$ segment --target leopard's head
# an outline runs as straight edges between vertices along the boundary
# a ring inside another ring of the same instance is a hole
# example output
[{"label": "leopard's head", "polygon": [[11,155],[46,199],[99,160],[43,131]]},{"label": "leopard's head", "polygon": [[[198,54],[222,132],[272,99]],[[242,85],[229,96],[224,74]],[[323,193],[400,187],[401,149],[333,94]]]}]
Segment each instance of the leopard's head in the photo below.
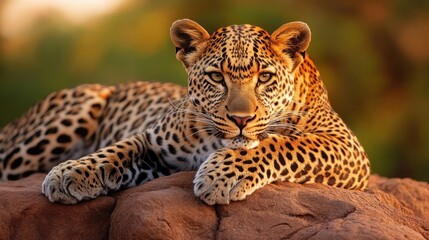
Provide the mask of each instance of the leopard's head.
[{"label": "leopard's head", "polygon": [[282,111],[291,103],[294,93],[294,72],[304,60],[304,55],[310,41],[311,34],[307,24],[300,22],[293,22],[285,24],[271,34],[261,28],[250,25],[234,25],[218,29],[211,35],[202,27],[193,21],[185,19],[174,22],[171,28],[171,37],[176,49],[176,56],[183,64],[188,74],[188,90],[189,98],[197,112],[206,116],[205,120],[214,131],[215,136],[220,137],[225,147],[250,149],[257,146],[261,140],[267,137],[269,126],[276,114]]}]

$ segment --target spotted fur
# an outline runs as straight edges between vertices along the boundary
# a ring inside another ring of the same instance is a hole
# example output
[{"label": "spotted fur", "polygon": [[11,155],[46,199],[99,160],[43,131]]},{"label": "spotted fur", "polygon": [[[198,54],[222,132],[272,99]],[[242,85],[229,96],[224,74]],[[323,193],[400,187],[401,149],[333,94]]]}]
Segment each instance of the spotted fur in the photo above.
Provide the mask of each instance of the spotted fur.
[{"label": "spotted fur", "polygon": [[208,204],[225,204],[233,200],[241,200],[259,188],[274,181],[287,181],[301,183],[319,183],[350,189],[365,189],[370,171],[368,158],[357,139],[331,107],[326,90],[315,66],[306,52],[311,36],[310,31],[306,24],[299,22],[285,24],[271,34],[259,27],[248,25],[235,25],[219,29],[210,35],[198,24],[190,20],[178,20],[171,27],[171,37],[176,49],[176,56],[183,64],[188,74],[188,88],[170,84],[136,82],[114,86],[84,85],[52,94],[30,110],[22,117],[3,128],[0,133],[0,177],[5,180],[19,179],[35,172],[50,171],[43,182],[42,191],[53,202],[74,203],[124,188],[135,186],[159,177],[186,170],[196,170],[194,193]]}]

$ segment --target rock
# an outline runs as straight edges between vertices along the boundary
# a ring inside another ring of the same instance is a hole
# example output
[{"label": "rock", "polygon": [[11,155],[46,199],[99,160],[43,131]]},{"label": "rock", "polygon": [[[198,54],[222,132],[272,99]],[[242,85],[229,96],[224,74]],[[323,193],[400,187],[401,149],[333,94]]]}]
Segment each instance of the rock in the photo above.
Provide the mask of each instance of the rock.
[{"label": "rock", "polygon": [[0,239],[184,239],[413,239],[429,239],[429,184],[408,179],[389,179],[377,176],[371,176],[369,188],[365,191],[354,191],[335,188],[318,184],[303,185],[283,182],[269,185],[257,191],[245,200],[227,205],[209,206],[194,197],[192,190],[193,172],[184,172],[155,180],[144,185],[75,205],[52,204],[41,194],[40,187],[45,175],[37,174],[18,181],[0,183]]},{"label": "rock", "polygon": [[256,192],[254,196],[241,203],[234,203],[225,206],[221,206],[220,225],[217,235],[218,239],[266,239],[265,235],[270,239],[424,239],[429,237],[428,227],[429,223],[417,218],[411,211],[400,204],[394,197],[375,188],[371,188],[364,192],[339,189],[317,184],[303,185],[288,183],[282,183],[275,185],[269,185],[265,190]]},{"label": "rock", "polygon": [[60,204],[51,204],[41,192],[41,184],[45,176],[42,174],[37,174],[19,181],[0,183],[0,239],[102,239],[107,239],[109,228],[109,219],[111,214],[115,207],[115,198],[106,196],[101,197],[95,201],[90,201],[77,205],[71,205],[67,206]]},{"label": "rock", "polygon": [[194,195],[192,190],[193,186],[192,182],[194,173],[181,173],[169,177],[165,177],[162,181],[155,180],[144,185],[124,191],[119,195],[116,207],[111,217],[110,235],[111,239],[209,239],[214,237],[218,223],[216,213],[214,208],[205,204],[197,199]]},{"label": "rock", "polygon": [[429,184],[425,182],[418,182],[411,179],[403,179],[393,178],[391,179],[380,177],[373,175],[370,181],[372,187],[375,187],[396,197],[403,205],[412,210],[415,215],[423,219],[429,220]]}]

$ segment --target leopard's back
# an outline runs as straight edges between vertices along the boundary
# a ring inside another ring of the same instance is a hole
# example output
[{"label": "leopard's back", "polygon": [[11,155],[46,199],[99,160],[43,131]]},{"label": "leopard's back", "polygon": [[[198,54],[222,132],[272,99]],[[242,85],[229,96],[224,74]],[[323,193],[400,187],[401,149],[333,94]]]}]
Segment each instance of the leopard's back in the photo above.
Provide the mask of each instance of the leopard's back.
[{"label": "leopard's back", "polygon": [[145,82],[132,82],[113,86],[105,86],[97,84],[86,84],[70,89],[66,89],[52,93],[29,110],[19,118],[10,123],[0,130],[0,179],[7,180],[13,180],[25,177],[35,172],[46,172],[59,163],[68,159],[77,159],[98,149],[145,130],[148,126],[160,118],[172,104],[186,94],[186,88],[174,84]]}]

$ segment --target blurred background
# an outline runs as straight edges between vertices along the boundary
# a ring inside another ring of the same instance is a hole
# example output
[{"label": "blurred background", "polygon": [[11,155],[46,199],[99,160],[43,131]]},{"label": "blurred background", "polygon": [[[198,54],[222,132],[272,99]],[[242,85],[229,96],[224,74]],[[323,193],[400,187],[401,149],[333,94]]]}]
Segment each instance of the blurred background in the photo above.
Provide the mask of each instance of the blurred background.
[{"label": "blurred background", "polygon": [[85,83],[113,84],[138,80],[158,80],[186,85],[186,76],[181,64],[175,59],[174,50],[169,38],[169,28],[174,19],[189,18],[198,22],[210,32],[225,25],[248,23],[259,26],[271,32],[286,22],[297,20],[307,22],[312,30],[312,40],[308,52],[315,62],[328,89],[332,105],[358,137],[369,154],[373,172],[387,177],[410,177],[429,182],[429,0],[366,0],[358,1],[226,0],[210,1],[180,0],[4,0],[0,2],[0,128],[19,116],[26,110],[51,92]]}]

